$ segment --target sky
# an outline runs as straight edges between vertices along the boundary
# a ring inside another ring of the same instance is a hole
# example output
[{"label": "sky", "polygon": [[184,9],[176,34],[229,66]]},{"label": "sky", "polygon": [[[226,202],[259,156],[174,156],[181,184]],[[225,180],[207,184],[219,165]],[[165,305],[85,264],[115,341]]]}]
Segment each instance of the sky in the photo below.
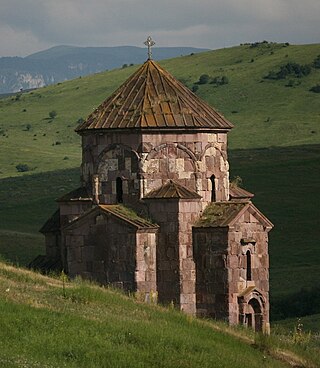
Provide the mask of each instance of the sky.
[{"label": "sky", "polygon": [[0,0],[0,56],[25,56],[58,45],[89,46],[108,46],[129,45],[143,47],[143,43],[150,34],[158,47],[177,46],[189,46],[215,49],[264,40],[278,42],[289,42],[293,44],[320,43],[320,0],[151,0]]}]

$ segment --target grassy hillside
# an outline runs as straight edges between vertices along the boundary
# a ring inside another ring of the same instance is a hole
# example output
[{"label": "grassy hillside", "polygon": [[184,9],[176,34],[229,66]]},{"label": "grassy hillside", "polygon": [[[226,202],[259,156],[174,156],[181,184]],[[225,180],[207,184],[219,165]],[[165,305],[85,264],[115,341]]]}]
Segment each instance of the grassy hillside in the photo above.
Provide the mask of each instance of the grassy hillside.
[{"label": "grassy hillside", "polygon": [[[38,275],[31,272],[11,267],[0,263],[0,318],[1,322],[0,337],[0,365],[7,368],[24,367],[78,367],[167,367],[262,367],[289,367],[288,361],[294,362],[297,366],[316,367],[316,341],[312,339],[312,344],[296,343],[291,337],[282,342],[275,337],[263,338],[257,336],[255,344],[249,332],[231,329],[221,324],[197,320],[176,311],[137,302],[133,297],[127,297],[117,292],[84,283],[80,280],[71,283]],[[286,362],[281,361],[284,357]]]},{"label": "grassy hillside", "polygon": [[[225,75],[230,83],[219,86],[209,83],[198,86],[197,94],[215,107],[235,124],[229,138],[231,148],[248,148],[310,144],[319,143],[320,94],[310,92],[309,89],[320,82],[320,69],[312,68],[310,75],[300,78],[290,76],[283,80],[268,80],[263,78],[271,71],[278,71],[280,66],[288,63],[311,64],[320,53],[320,45],[286,46],[282,44],[262,44],[257,47],[246,45],[186,56],[162,62],[160,64],[191,88],[203,73],[213,77]],[[0,177],[19,175],[15,166],[19,164],[27,164],[32,172],[41,172],[78,166],[80,162],[80,139],[74,132],[78,120],[83,119],[121,84],[138,67],[135,66],[82,78],[0,100]],[[50,119],[49,114],[52,110],[58,113],[54,119]],[[285,87],[291,79],[294,83],[294,87]]]}]

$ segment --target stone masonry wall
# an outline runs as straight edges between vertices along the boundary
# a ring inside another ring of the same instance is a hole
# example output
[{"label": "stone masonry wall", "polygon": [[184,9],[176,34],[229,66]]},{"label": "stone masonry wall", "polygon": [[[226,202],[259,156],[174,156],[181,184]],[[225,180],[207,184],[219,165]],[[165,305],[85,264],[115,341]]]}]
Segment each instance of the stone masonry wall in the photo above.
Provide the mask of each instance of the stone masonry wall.
[{"label": "stone masonry wall", "polygon": [[227,262],[228,240],[227,228],[193,228],[193,240],[194,256],[196,267],[196,301],[197,315],[219,319],[228,320],[228,306],[229,294],[228,275]]},{"label": "stone masonry wall", "polygon": [[198,192],[203,198],[203,207],[206,203],[211,202],[212,184],[211,179],[214,175],[215,197],[217,201],[229,200],[229,167],[227,157],[227,137],[226,133],[199,132],[195,133],[170,133],[166,132],[133,134],[125,131],[123,132],[108,132],[108,134],[92,134],[83,136],[83,147],[82,178],[84,185],[91,189],[93,175],[98,175],[100,183],[100,197],[101,203],[116,203],[116,178],[120,177],[123,181],[124,203],[129,202],[133,203],[152,190],[158,188],[169,179],[173,179],[186,186]]},{"label": "stone masonry wall", "polygon": [[135,274],[136,286],[136,290],[144,295],[146,301],[151,301],[154,296],[157,292],[156,275],[156,257],[157,235],[155,232],[149,232],[141,231],[137,233],[136,261],[136,269]]},{"label": "stone masonry wall", "polygon": [[189,314],[196,315],[196,272],[195,265],[192,242],[192,224],[194,224],[198,218],[201,210],[201,204],[199,200],[189,201],[191,200],[179,200],[179,212],[178,216],[179,228],[179,251],[180,285],[180,309]]},{"label": "stone masonry wall", "polygon": [[149,210],[149,216],[160,226],[158,234],[157,247],[157,284],[158,298],[160,302],[165,304],[173,302],[175,305],[180,306],[180,274],[179,269],[180,265],[179,260],[179,225],[178,221],[179,205],[178,200],[171,199],[167,200],[155,200],[149,199],[146,200]]},{"label": "stone masonry wall", "polygon": [[[156,289],[155,278],[155,232],[151,233],[137,233],[135,229],[123,222],[106,215],[99,215],[95,216],[87,216],[86,220],[73,225],[65,231],[64,237],[67,250],[68,271],[71,276],[80,275],[85,278],[92,279],[103,284],[110,284],[131,291],[139,289],[144,292],[148,292]],[[135,279],[137,276],[137,284]]]},{"label": "stone masonry wall", "polygon": [[[229,303],[230,323],[237,324],[239,320],[238,295],[244,290],[249,287],[254,287],[258,289],[264,300],[264,322],[269,324],[269,267],[268,244],[268,233],[261,223],[247,210],[244,215],[239,219],[236,225],[230,228],[229,237],[229,253],[227,261],[227,265],[229,270],[229,280],[230,290]],[[249,250],[251,257],[251,280],[247,280],[247,253]]]},{"label": "stone masonry wall", "polygon": [[63,227],[64,226],[71,221],[75,219],[92,207],[92,202],[90,201],[70,201],[68,202],[61,202],[59,203],[60,215],[60,223]]}]

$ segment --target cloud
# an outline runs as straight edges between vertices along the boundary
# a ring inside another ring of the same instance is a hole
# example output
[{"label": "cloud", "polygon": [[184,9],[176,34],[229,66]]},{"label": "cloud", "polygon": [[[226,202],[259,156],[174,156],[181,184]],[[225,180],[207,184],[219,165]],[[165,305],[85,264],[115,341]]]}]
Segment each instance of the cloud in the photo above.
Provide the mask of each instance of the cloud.
[{"label": "cloud", "polygon": [[254,0],[165,0],[159,1],[143,0],[0,0],[0,30],[5,30],[6,38],[0,37],[0,57],[4,52],[27,53],[35,51],[35,47],[42,48],[60,44],[100,46],[122,45],[126,44],[142,46],[144,39],[150,34],[155,38],[158,46],[171,45],[186,45],[213,48],[235,45],[242,42],[266,39],[273,41],[288,41],[293,43],[310,42],[318,42],[320,34],[318,24],[320,12],[320,4],[319,0]]}]

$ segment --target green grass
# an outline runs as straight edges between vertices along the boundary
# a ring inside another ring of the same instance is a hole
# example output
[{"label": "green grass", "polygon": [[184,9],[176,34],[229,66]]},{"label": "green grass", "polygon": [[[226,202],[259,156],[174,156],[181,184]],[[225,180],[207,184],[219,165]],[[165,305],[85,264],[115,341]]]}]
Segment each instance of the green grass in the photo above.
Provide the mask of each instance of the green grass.
[{"label": "green grass", "polygon": [[[283,43],[253,48],[246,45],[186,56],[161,62],[161,65],[191,88],[201,74],[207,74],[211,76],[226,75],[230,83],[219,87],[212,84],[200,85],[197,94],[215,107],[234,123],[235,127],[229,135],[230,147],[234,149],[279,146],[291,146],[303,144],[314,144],[320,142],[319,133],[320,111],[319,94],[309,92],[310,87],[320,82],[320,69],[313,69],[311,74],[298,80],[301,84],[294,87],[284,87],[288,80],[273,81],[262,79],[271,70],[277,70],[279,66],[291,62],[310,64],[320,52],[317,44],[284,47]],[[15,96],[0,100],[0,177],[20,176],[16,169],[17,164],[27,164],[34,173],[74,167],[80,165],[80,138],[74,132],[78,119],[84,118],[136,70],[135,66],[76,79],[23,94],[16,100]],[[49,119],[49,113],[54,109],[58,115],[53,119]],[[27,130],[28,123],[31,127]]]},{"label": "green grass", "polygon": [[318,335],[320,334],[320,314],[313,314],[315,315],[300,317],[302,318],[291,318],[283,320],[276,321],[272,326],[276,328],[280,329],[280,331],[285,331],[294,332],[299,322],[300,323],[302,324],[302,330],[306,333],[311,332]]},{"label": "green grass", "polygon": [[[167,367],[262,367],[284,367],[288,365],[278,359],[283,351],[280,342],[268,344],[268,351],[255,348],[251,334],[239,329],[232,329],[220,323],[201,321],[174,310],[139,303],[133,298],[112,290],[100,288],[78,280],[66,283],[64,289],[62,281],[42,276],[31,272],[13,268],[0,263],[0,362],[2,367],[58,367]],[[307,347],[303,355],[297,354],[296,346],[292,346],[284,352],[291,358],[311,367],[315,365],[316,349]],[[257,347],[263,347],[260,342]]]},{"label": "green grass", "polygon": [[17,265],[21,265],[26,266],[37,256],[44,253],[44,240],[42,234],[31,233],[27,233],[11,231],[1,230],[0,228],[0,259],[6,260],[11,262]]}]

